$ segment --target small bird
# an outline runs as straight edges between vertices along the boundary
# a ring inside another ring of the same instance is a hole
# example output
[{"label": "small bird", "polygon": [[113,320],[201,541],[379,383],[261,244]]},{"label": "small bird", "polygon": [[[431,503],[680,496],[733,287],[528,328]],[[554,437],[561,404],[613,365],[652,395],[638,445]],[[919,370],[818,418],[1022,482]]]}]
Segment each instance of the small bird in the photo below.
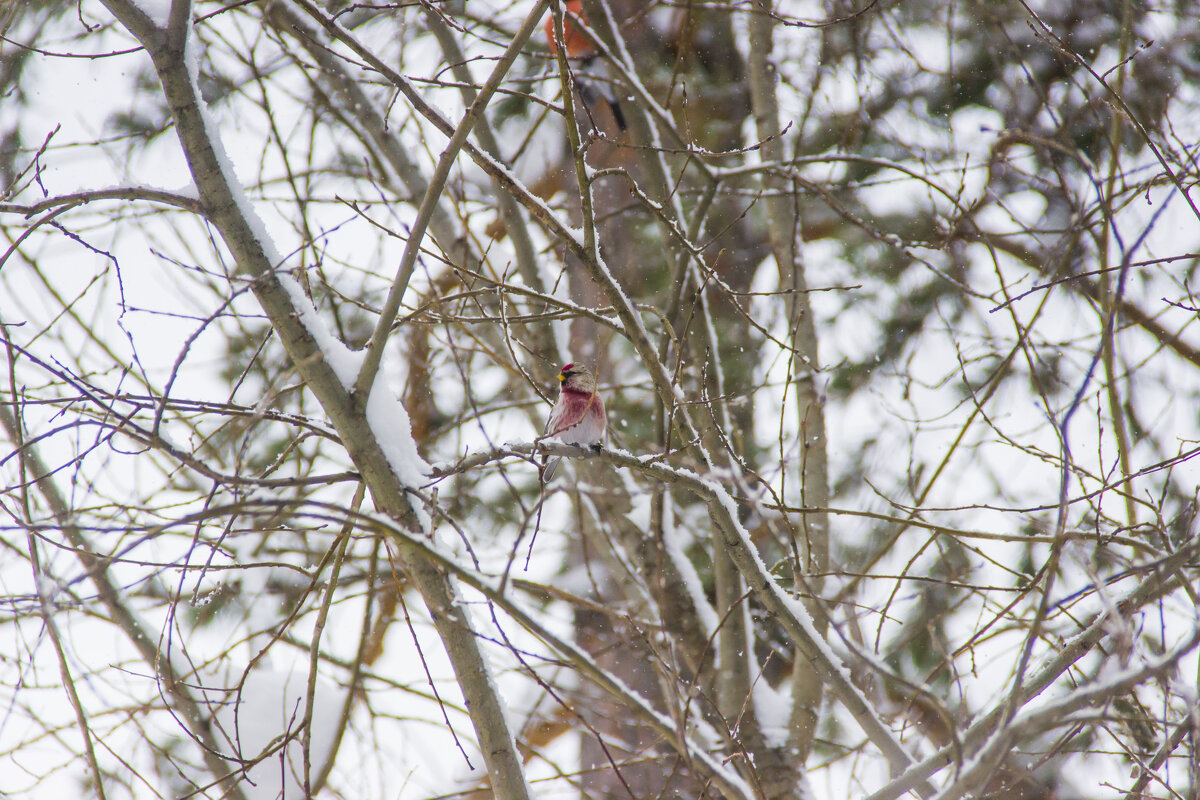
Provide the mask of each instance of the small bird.
[{"label": "small bird", "polygon": [[[550,414],[543,436],[556,438],[563,443],[590,447],[599,451],[606,429],[606,418],[603,400],[597,392],[595,377],[587,367],[568,362],[561,370],[558,376],[561,386],[558,398]],[[550,482],[560,458],[548,459],[543,471],[543,482]]]},{"label": "small bird", "polygon": [[[576,64],[576,84],[582,100],[589,109],[595,109],[601,100],[607,105],[619,130],[627,131],[627,124],[621,106],[607,89],[606,68],[598,59],[598,52],[586,35],[581,32],[574,20],[577,19],[586,26],[591,26],[582,5],[582,0],[568,0],[564,7],[563,31],[566,56]],[[544,31],[551,54],[558,55],[558,43],[554,37],[553,16],[548,16],[544,26]]]}]

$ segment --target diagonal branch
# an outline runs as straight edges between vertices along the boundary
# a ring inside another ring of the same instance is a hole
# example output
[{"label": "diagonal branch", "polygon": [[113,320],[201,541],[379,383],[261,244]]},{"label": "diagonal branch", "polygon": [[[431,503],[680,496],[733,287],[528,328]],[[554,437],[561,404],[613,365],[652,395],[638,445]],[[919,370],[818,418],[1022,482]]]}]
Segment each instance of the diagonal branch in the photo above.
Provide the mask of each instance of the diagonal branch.
[{"label": "diagonal branch", "polygon": [[[209,218],[243,272],[253,277],[254,292],[301,377],[325,409],[380,510],[411,531],[425,531],[423,509],[413,504],[411,484],[424,465],[397,460],[404,448],[384,447],[367,414],[370,405],[386,417],[385,424],[408,426],[406,411],[379,385],[368,397],[351,393],[349,386],[354,374],[340,375],[337,369],[353,365],[354,356],[330,334],[295,282],[277,273],[282,261],[232,170],[215,127],[209,119],[196,82],[195,39],[188,12],[186,25],[170,28],[170,35],[155,29],[133,0],[104,0],[109,10],[140,40],[152,58],[190,170]],[[429,609],[467,703],[480,747],[499,799],[528,800],[529,790],[505,711],[456,588],[444,570],[403,541],[397,543],[402,560]]]}]

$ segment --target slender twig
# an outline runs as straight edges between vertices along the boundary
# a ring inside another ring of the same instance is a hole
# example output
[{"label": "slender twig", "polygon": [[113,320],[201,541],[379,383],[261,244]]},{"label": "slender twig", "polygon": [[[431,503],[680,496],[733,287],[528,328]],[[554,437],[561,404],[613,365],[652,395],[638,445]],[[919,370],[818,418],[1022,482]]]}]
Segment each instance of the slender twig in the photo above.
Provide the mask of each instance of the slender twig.
[{"label": "slender twig", "polygon": [[51,640],[58,661],[62,684],[76,717],[84,747],[85,757],[92,774],[93,788],[100,800],[106,800],[105,780],[96,757],[92,734],[87,716],[73,679],[59,629],[56,622],[49,598],[42,588],[53,581],[44,573],[37,551],[35,538],[31,532],[27,538],[28,550],[32,567],[42,621]]}]

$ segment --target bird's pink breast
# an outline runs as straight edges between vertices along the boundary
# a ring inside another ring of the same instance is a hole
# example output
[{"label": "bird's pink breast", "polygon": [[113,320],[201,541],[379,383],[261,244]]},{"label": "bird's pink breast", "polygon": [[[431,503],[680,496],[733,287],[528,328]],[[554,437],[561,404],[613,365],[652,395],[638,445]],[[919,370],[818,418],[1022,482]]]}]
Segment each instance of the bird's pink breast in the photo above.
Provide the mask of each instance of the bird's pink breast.
[{"label": "bird's pink breast", "polygon": [[548,427],[562,443],[586,445],[596,444],[602,441],[605,429],[605,417],[603,403],[599,395],[564,388],[562,401],[553,416]]}]

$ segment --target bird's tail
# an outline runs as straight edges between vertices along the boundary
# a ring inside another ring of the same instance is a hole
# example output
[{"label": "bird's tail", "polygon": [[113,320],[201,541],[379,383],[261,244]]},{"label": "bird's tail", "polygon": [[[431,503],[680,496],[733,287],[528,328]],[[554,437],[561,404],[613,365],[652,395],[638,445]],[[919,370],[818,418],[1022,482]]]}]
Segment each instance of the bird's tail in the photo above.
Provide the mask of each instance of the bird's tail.
[{"label": "bird's tail", "polygon": [[583,103],[589,108],[596,108],[602,100],[608,107],[619,130],[623,132],[627,130],[627,123],[623,112],[619,104],[608,89],[601,84],[595,83],[588,78],[577,76],[576,85]]}]

